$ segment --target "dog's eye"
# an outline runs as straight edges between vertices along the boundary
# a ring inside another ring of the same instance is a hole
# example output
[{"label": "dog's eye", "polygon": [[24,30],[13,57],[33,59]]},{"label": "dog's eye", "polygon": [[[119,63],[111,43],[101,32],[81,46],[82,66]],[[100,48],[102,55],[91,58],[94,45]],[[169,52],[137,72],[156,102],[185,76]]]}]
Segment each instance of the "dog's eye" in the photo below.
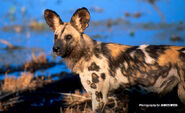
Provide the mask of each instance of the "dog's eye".
[{"label": "dog's eye", "polygon": [[66,34],[65,39],[68,40],[72,39],[72,35],[67,35]]},{"label": "dog's eye", "polygon": [[58,35],[55,34],[54,37],[55,41],[57,39]]}]

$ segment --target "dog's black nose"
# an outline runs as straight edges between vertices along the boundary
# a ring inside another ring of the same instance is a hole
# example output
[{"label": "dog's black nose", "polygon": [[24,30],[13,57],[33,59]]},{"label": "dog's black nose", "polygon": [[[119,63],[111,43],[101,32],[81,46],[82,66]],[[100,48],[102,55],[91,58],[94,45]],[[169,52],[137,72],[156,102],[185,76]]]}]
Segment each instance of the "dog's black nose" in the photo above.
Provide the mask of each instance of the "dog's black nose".
[{"label": "dog's black nose", "polygon": [[59,52],[59,49],[61,48],[57,47],[53,47],[53,52]]}]

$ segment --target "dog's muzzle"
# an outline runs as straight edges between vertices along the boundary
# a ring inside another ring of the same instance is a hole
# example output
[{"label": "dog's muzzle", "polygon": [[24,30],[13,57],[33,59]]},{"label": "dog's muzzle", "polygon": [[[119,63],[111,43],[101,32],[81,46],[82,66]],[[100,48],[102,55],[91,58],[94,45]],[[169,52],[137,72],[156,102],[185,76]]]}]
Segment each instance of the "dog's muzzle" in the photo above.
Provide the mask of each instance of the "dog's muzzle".
[{"label": "dog's muzzle", "polygon": [[62,56],[60,57],[64,58],[70,55],[71,52],[69,48],[62,49],[62,48],[55,46],[53,48],[53,53],[58,56]]},{"label": "dog's muzzle", "polygon": [[60,47],[53,47],[53,52],[58,53],[60,51]]}]

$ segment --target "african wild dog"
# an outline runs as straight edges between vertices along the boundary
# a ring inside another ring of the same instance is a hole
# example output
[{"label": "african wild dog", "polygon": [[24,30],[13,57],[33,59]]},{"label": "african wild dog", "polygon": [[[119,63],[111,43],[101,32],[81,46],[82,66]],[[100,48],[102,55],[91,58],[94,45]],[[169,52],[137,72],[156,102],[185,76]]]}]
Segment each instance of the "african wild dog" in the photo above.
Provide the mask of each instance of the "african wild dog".
[{"label": "african wild dog", "polygon": [[176,86],[178,87],[178,95],[181,101],[181,102],[185,104],[185,47],[176,46],[172,46],[158,45],[159,46],[152,45],[130,46],[117,44],[113,43],[104,43],[93,40],[87,35],[83,32],[88,26],[90,19],[90,14],[86,8],[79,8],[73,15],[69,23],[64,23],[60,18],[58,14],[52,10],[46,9],[44,13],[44,17],[46,21],[49,26],[54,32],[54,41],[53,52],[57,55],[62,57],[71,71],[79,74],[82,83],[87,92],[92,95],[92,102],[93,112],[95,112],[107,103],[108,99],[108,94],[111,90],[116,89],[121,86],[126,86],[139,85],[145,88],[146,90],[162,94],[164,94],[170,91]]}]

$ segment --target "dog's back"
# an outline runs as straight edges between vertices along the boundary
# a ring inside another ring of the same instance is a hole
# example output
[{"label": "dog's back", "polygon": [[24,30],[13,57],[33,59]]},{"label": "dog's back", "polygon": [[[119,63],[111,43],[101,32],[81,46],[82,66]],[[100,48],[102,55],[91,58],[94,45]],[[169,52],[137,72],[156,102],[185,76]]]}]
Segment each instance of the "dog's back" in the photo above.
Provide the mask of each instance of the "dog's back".
[{"label": "dog's back", "polygon": [[172,46],[167,46],[157,45],[159,46],[153,45],[142,45],[140,46],[135,46],[122,51],[126,51],[121,53],[124,61],[123,62],[123,66],[119,68],[121,68],[124,76],[126,76],[129,78],[129,82],[134,85],[135,84],[139,84],[143,86],[143,87],[147,87],[151,90],[155,92],[161,93],[165,93],[171,90],[175,85],[181,81],[183,85],[184,81],[185,75],[185,49],[184,47]]},{"label": "dog's back", "polygon": [[146,45],[142,45],[137,47],[132,47],[135,49],[127,49],[125,55],[126,53],[126,56],[123,54],[124,57],[127,57],[126,63],[122,64],[126,64],[123,68],[123,75],[128,76],[129,80],[130,83],[134,85],[136,84],[140,85],[146,89],[150,91],[165,94],[170,91],[177,85],[178,85],[178,93],[179,97],[184,104],[185,102],[185,49],[184,47],[170,46],[162,46]]},{"label": "dog's back", "polygon": [[[120,75],[120,70],[123,77],[124,76],[128,78],[129,84],[134,85],[139,85],[145,88],[146,90],[158,93],[166,94],[166,93],[171,91],[177,84],[178,86],[178,93],[179,97],[184,104],[185,104],[185,47],[176,46],[158,45],[150,45],[132,46],[128,46],[116,44],[104,44],[102,47],[102,51],[101,53],[105,55],[108,60],[110,72],[115,78]],[[112,85],[117,85],[114,81]],[[117,79],[118,81],[123,79]]]},{"label": "dog's back", "polygon": [[[89,72],[85,71],[86,74],[89,75],[91,71],[95,71],[96,75],[99,77],[101,76],[100,72],[106,72],[106,78],[109,83],[107,81],[108,86],[105,84],[106,80],[100,81],[102,86],[106,89],[111,90],[115,89],[121,86],[134,85],[138,85],[144,88],[149,91],[158,93],[163,95],[171,91],[174,87],[178,85],[178,94],[181,101],[185,104],[185,47],[176,46],[158,45],[147,45],[133,46],[129,46],[111,43],[98,43],[94,45],[94,52],[92,56],[97,56],[91,59],[91,62],[94,62],[99,68],[99,72],[97,72],[94,70],[88,70]],[[86,67],[91,67],[92,63],[87,62],[90,64]],[[103,62],[104,64],[100,63]]]}]

